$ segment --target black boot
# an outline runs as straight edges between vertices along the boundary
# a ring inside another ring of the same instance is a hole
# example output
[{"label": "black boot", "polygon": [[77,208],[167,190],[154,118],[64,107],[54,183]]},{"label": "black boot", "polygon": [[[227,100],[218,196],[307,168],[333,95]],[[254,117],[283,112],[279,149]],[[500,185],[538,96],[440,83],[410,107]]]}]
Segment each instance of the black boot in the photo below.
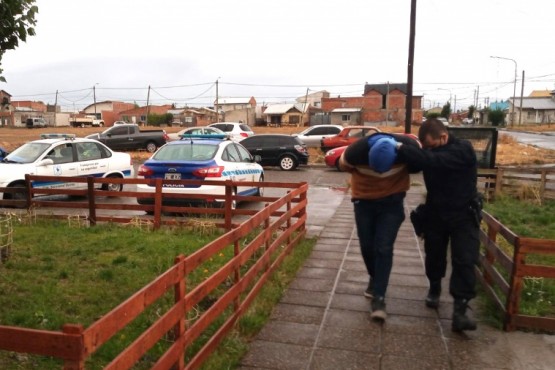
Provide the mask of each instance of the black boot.
[{"label": "black boot", "polygon": [[469,318],[466,314],[466,310],[468,306],[468,300],[464,299],[455,299],[454,304],[454,308],[452,320],[452,331],[456,332],[460,332],[468,330],[476,330],[477,327],[476,322]]},{"label": "black boot", "polygon": [[439,306],[441,291],[441,281],[431,281],[429,291],[425,301],[426,306],[430,308],[437,309]]}]

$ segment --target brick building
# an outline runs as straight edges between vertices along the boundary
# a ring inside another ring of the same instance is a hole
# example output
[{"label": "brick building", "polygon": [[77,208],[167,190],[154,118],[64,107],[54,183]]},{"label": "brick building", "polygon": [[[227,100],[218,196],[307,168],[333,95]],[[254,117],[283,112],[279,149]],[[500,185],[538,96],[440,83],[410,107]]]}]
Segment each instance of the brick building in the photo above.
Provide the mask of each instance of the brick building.
[{"label": "brick building", "polygon": [[[327,112],[332,116],[331,121],[340,124],[370,124],[374,125],[378,124],[399,125],[404,124],[406,111],[405,107],[407,86],[406,84],[366,84],[364,88],[364,94],[359,97],[350,97],[322,98],[322,109]],[[421,103],[422,101],[422,96],[412,96],[412,122],[421,122],[423,114]],[[353,118],[350,114],[345,114],[345,109],[353,109],[361,111],[356,119],[362,122],[353,122]]]}]

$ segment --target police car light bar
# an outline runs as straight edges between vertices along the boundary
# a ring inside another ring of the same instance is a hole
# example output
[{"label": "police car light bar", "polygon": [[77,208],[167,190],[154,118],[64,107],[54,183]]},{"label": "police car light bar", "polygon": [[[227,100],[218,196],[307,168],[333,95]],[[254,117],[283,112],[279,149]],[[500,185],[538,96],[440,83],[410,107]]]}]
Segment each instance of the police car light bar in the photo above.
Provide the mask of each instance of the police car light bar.
[{"label": "police car light bar", "polygon": [[73,134],[54,133],[48,133],[46,134],[41,134],[40,137],[42,139],[51,139],[58,138],[71,139],[75,139],[77,135]]}]

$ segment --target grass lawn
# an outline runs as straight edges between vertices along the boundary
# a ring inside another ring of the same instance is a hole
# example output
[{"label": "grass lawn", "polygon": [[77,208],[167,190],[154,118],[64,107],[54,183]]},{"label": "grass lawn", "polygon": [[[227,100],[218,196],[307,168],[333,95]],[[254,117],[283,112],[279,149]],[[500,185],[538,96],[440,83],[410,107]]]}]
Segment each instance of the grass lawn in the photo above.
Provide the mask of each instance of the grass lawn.
[{"label": "grass lawn", "polygon": [[[115,307],[172,265],[175,257],[180,254],[189,254],[213,240],[220,232],[216,228],[201,234],[184,228],[167,228],[151,231],[111,224],[104,224],[93,227],[71,228],[61,222],[40,220],[34,225],[15,224],[13,228],[13,244],[9,258],[0,268],[0,324],[47,330],[60,330],[64,323],[78,323],[86,327]],[[312,248],[313,241],[307,240],[287,259],[277,275],[261,293],[262,299],[257,299],[248,314],[241,321],[236,335],[227,341],[228,351],[222,349],[209,363],[208,368],[218,369],[221,364],[237,362],[246,348],[246,340],[261,328],[287,285]],[[87,361],[87,369],[101,369],[164,312],[166,307],[173,303],[173,290],[161,300],[115,336]],[[61,361],[48,358],[0,351],[0,369],[61,369]],[[187,283],[189,288],[208,276],[229,259],[233,249],[226,250],[196,272]],[[170,343],[162,341],[153,348],[134,369],[148,369]]]}]

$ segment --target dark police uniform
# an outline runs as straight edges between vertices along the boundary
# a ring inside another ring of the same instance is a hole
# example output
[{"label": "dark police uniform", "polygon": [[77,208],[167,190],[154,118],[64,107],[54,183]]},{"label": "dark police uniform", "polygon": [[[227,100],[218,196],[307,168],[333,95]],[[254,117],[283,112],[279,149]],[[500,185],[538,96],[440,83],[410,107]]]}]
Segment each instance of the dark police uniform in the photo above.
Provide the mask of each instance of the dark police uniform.
[{"label": "dark police uniform", "polygon": [[448,141],[445,145],[428,150],[420,150],[403,144],[398,150],[398,160],[408,163],[415,168],[422,169],[427,190],[424,232],[426,258],[425,262],[427,278],[432,282],[440,281],[445,275],[447,263],[447,246],[451,242],[451,252],[452,272],[450,282],[450,294],[456,299],[469,300],[475,297],[475,265],[478,261],[479,251],[479,210],[475,208],[477,175],[477,162],[475,153],[470,142],[450,135]]}]

